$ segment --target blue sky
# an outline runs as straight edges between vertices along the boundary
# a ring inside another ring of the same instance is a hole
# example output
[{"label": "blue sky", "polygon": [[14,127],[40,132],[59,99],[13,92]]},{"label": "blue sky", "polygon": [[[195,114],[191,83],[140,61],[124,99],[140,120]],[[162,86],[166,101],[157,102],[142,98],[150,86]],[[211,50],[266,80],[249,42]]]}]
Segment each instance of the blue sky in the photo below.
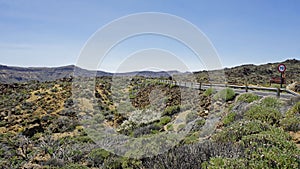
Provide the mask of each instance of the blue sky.
[{"label": "blue sky", "polygon": [[[300,59],[300,1],[296,0],[223,0],[150,0],[107,0],[103,1],[91,0],[84,1],[74,0],[66,0],[62,1],[56,0],[0,0],[0,64],[19,66],[58,66],[72,64],[76,64],[77,58],[82,48],[88,39],[100,28],[114,20],[127,15],[142,12],[160,12],[167,13],[181,17],[192,23],[200,29],[210,40],[218,52],[223,67],[231,67],[236,65],[252,63],[257,64],[280,61],[292,58]],[[160,46],[155,46],[157,39],[148,37],[148,41],[140,48],[147,47],[153,47],[167,48],[164,43]],[[107,71],[114,71],[110,65],[117,57],[111,56],[103,68]],[[139,45],[140,39],[127,42],[132,46]],[[193,59],[185,58],[186,62],[193,63]],[[198,67],[193,64],[192,69],[196,70]],[[170,42],[168,40],[160,39],[161,42]],[[200,65],[199,69],[203,69]]]}]

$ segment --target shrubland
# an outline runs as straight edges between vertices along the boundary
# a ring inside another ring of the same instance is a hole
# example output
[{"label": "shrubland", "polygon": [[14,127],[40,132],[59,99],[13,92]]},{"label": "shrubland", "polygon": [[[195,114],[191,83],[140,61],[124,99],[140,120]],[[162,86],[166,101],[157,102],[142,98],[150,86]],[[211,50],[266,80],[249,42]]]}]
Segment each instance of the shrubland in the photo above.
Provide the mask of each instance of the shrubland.
[{"label": "shrubland", "polygon": [[[297,133],[300,129],[300,102],[297,101],[291,105],[277,98],[271,97],[262,98],[254,94],[249,93],[238,95],[230,89],[218,91],[211,89],[199,92],[199,98],[183,100],[180,93],[185,90],[175,85],[168,85],[157,81],[151,82],[139,77],[133,79],[122,87],[121,81],[115,80],[116,86],[111,85],[113,80],[108,77],[96,78],[95,92],[83,91],[81,95],[72,97],[72,86],[70,81],[56,81],[39,83],[33,82],[26,84],[15,84],[8,86],[2,92],[0,106],[0,168],[112,168],[241,168],[300,168],[300,150],[290,132]],[[153,156],[136,159],[116,155],[98,145],[86,131],[81,120],[90,120],[88,124],[98,126],[102,123],[118,132],[132,138],[146,138],[166,132],[176,132],[184,130],[189,124],[193,124],[190,130],[178,144],[167,151]],[[220,118],[219,122],[211,133],[206,135],[203,132],[211,120]],[[149,100],[150,95],[153,90],[159,90],[163,97],[159,95]],[[163,103],[156,108],[151,107],[153,103]],[[77,103],[84,103],[84,107],[79,107]],[[112,87],[115,87],[116,91],[112,92]]]}]

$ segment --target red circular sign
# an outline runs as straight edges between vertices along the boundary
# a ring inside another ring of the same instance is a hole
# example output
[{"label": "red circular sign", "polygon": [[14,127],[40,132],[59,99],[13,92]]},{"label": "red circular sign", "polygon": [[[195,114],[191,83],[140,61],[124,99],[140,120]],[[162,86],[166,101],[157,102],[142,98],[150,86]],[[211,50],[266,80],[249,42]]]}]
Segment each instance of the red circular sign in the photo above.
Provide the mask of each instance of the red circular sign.
[{"label": "red circular sign", "polygon": [[283,64],[279,64],[278,67],[278,71],[282,73],[286,71],[286,66]]}]

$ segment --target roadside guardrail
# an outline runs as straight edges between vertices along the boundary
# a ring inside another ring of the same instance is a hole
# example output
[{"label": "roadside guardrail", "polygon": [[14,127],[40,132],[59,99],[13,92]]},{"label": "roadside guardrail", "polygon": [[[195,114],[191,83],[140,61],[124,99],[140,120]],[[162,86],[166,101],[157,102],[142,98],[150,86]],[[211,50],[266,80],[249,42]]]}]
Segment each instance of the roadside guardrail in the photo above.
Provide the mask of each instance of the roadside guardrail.
[{"label": "roadside guardrail", "polygon": [[[249,90],[258,90],[265,91],[276,92],[277,93],[277,97],[280,97],[280,93],[285,92],[290,94],[296,97],[300,97],[300,94],[296,92],[287,89],[281,88],[276,88],[264,87],[250,86],[246,85],[244,86],[225,84],[219,84],[207,83],[189,82],[182,82],[170,80],[158,80],[161,82],[177,85],[179,86],[186,87],[196,88],[200,90],[204,89],[204,87],[222,87],[227,88],[225,87],[236,89],[244,89],[246,93]],[[196,87],[197,86],[199,87]]]}]

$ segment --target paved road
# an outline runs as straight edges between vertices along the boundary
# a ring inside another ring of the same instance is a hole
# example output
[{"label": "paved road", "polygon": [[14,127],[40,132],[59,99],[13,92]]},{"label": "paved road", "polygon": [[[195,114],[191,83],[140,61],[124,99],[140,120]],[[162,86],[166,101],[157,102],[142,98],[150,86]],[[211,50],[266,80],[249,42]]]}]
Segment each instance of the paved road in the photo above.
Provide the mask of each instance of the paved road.
[{"label": "paved road", "polygon": [[[276,91],[264,91],[264,87],[259,90],[255,90],[249,89],[248,90],[249,93],[253,93],[259,96],[277,96],[277,94],[276,89],[271,89]],[[198,83],[186,82],[176,82],[176,85],[183,87],[187,87],[197,89],[199,89],[199,85]],[[213,84],[213,86],[212,86],[208,84],[202,84],[201,87],[202,90],[204,90],[208,88],[212,87],[217,91],[221,90],[226,88],[226,86],[222,84],[218,85],[217,84]],[[239,86],[232,85],[228,86],[232,89],[238,94],[245,93],[246,91],[245,89],[241,89],[242,87],[243,86]],[[293,97],[295,97],[295,95],[289,93],[285,93],[281,92],[280,94],[280,98],[283,99],[289,99]],[[164,81],[169,83],[171,82],[169,81]],[[269,89],[270,88],[265,88],[265,89]],[[230,87],[230,86],[233,86],[234,87]],[[237,88],[238,87],[240,88]]]}]

